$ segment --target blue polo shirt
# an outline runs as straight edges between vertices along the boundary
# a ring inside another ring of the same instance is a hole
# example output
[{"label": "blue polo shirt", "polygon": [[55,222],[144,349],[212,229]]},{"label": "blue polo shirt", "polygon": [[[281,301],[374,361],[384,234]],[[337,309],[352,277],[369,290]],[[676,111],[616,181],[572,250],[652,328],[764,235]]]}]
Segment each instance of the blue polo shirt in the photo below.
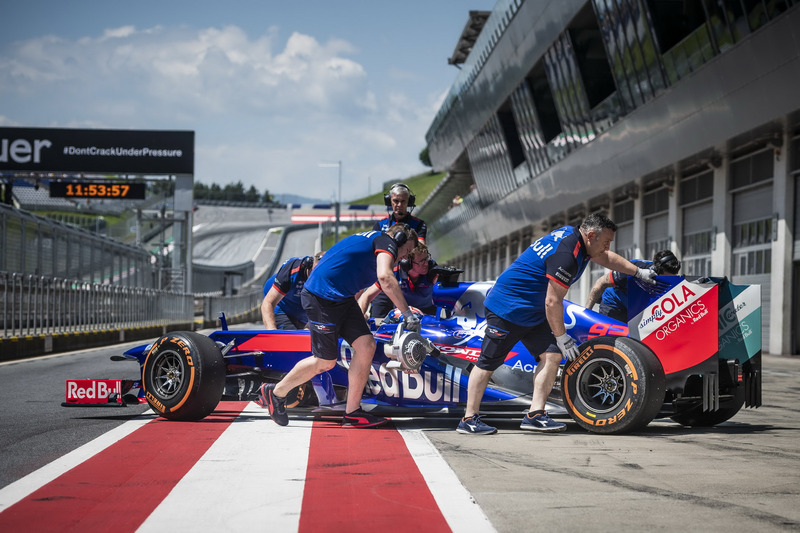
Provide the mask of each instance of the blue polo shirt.
[{"label": "blue polo shirt", "polygon": [[425,240],[427,233],[427,225],[423,220],[413,216],[409,213],[403,218],[399,220],[395,219],[394,212],[385,218],[374,222],[373,230],[385,232],[392,226],[398,223],[407,224],[412,229],[414,229],[420,239]]},{"label": "blue polo shirt", "polygon": [[577,227],[566,226],[553,231],[537,240],[516,259],[499,277],[490,291],[484,303],[486,308],[507,321],[522,326],[535,326],[546,320],[545,301],[548,286],[550,279],[567,288],[578,280],[590,259],[579,231]]},{"label": "blue polo shirt", "polygon": [[[602,303],[609,308],[619,311],[623,313],[627,313],[627,290],[628,274],[620,272],[612,271],[608,274],[613,285],[605,289],[602,295]],[[653,262],[639,259],[630,260],[635,266],[646,269],[652,267]]]},{"label": "blue polo shirt", "polygon": [[382,232],[373,230],[349,236],[340,241],[324,254],[319,263],[313,270],[305,286],[308,291],[318,297],[333,301],[340,301],[353,297],[361,290],[377,282],[377,256],[382,253],[388,253],[395,262],[398,255],[398,247],[393,238]]},{"label": "blue polo shirt", "polygon": [[283,314],[302,322],[308,322],[308,318],[300,300],[300,294],[309,275],[309,271],[301,266],[305,258],[289,258],[273,276],[268,279],[264,286],[264,297],[272,286],[284,296],[275,307],[275,315]]}]

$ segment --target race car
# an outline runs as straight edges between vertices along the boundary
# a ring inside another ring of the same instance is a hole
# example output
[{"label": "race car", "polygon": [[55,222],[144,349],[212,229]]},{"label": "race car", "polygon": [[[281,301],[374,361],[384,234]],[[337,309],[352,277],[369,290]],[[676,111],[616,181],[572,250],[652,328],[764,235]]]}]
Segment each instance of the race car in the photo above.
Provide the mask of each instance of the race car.
[{"label": "race car", "polygon": [[[551,417],[568,416],[588,431],[606,434],[626,433],[642,428],[656,418],[669,418],[685,426],[711,426],[728,420],[743,407],[761,406],[761,302],[759,285],[734,285],[724,278],[691,280],[681,276],[659,276],[655,289],[631,277],[629,285],[629,322],[620,322],[565,300],[564,315],[567,331],[580,345],[580,356],[571,363],[564,362],[547,407]],[[133,348],[112,360],[134,362],[141,368],[141,380],[68,379],[65,406],[148,404],[158,415],[171,420],[200,420],[212,412],[220,401],[256,400],[261,384],[280,380],[300,360],[310,355],[309,331],[229,330],[222,316],[222,328],[206,336],[195,332],[172,332],[150,344]],[[405,331],[400,313],[391,314],[384,320],[370,320],[377,346],[361,407],[381,416],[460,416],[465,408],[469,373],[479,355],[485,327],[484,299],[493,286],[492,282],[458,282],[460,270],[441,267],[440,282],[434,288],[437,316],[421,315],[421,333]],[[519,417],[530,405],[536,360],[519,342],[493,376],[482,400],[480,411],[486,416]],[[291,413],[319,416],[343,413],[352,348],[340,339],[338,365],[294,390],[287,401]]]}]

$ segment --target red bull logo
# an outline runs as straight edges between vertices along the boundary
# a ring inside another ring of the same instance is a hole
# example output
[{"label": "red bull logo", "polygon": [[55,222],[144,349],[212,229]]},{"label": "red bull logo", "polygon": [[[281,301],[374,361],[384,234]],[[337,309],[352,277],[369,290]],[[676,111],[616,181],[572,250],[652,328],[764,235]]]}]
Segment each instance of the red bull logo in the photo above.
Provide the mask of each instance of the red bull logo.
[{"label": "red bull logo", "polygon": [[84,379],[82,380],[68,380],[66,383],[66,402],[71,403],[109,403],[109,397],[116,394],[116,403],[122,403],[121,392],[122,387],[120,380],[98,380]]}]

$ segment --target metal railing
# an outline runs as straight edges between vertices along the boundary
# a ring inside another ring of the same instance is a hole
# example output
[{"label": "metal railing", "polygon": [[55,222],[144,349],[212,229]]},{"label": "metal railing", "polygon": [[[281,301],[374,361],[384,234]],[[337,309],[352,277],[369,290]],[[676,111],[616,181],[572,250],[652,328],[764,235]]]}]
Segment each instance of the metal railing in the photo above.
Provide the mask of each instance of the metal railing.
[{"label": "metal railing", "polygon": [[18,273],[0,272],[0,312],[2,316],[2,334],[3,338],[56,333],[82,332],[145,326],[166,325],[192,322],[194,318],[194,300],[192,295],[161,291],[153,289],[91,283],[82,281]]}]

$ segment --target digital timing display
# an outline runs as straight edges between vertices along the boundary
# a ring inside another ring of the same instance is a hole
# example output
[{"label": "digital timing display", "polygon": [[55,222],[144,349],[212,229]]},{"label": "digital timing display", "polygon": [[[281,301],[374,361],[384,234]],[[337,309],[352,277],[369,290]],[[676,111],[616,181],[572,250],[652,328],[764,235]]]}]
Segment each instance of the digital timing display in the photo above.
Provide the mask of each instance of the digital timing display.
[{"label": "digital timing display", "polygon": [[142,182],[113,182],[91,181],[87,180],[85,181],[57,181],[50,182],[50,197],[67,198],[97,198],[120,199],[135,199],[140,200],[145,199],[145,193],[146,185]]}]

